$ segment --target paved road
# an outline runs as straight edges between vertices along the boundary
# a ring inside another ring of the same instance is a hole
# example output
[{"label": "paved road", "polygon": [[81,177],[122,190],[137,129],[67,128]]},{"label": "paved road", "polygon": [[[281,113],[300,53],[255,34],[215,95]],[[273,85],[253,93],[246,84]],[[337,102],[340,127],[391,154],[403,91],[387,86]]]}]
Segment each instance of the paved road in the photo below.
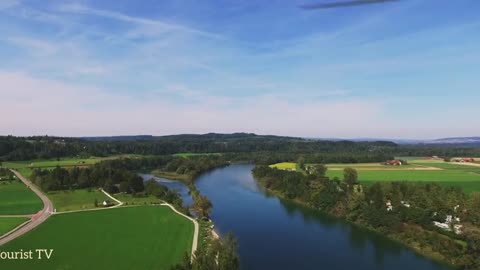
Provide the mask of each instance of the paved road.
[{"label": "paved road", "polygon": [[13,232],[5,235],[0,238],[0,246],[1,246],[32,230],[48,219],[51,215],[54,208],[52,203],[38,188],[16,171],[12,169],[12,171],[16,176],[19,179],[37,195],[43,201],[44,207],[40,212],[32,216],[31,222],[30,222]]}]

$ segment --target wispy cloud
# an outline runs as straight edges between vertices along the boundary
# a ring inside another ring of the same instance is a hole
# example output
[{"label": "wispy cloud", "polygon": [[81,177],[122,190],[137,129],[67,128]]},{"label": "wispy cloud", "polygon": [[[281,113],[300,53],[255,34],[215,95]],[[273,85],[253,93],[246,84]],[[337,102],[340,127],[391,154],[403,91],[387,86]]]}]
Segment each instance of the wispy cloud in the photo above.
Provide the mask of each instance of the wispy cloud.
[{"label": "wispy cloud", "polygon": [[5,9],[6,9],[16,6],[20,4],[20,0],[4,0],[0,1],[0,10]]},{"label": "wispy cloud", "polygon": [[40,55],[50,55],[55,53],[58,51],[58,47],[52,43],[50,42],[32,38],[27,37],[23,37],[17,36],[19,37],[9,37],[5,38],[6,41],[17,45],[21,47],[22,47],[28,51],[33,54]]},{"label": "wispy cloud", "polygon": [[145,26],[141,30],[131,33],[131,35],[139,35],[141,34],[148,35],[169,32],[184,32],[210,38],[221,38],[221,36],[216,34],[194,28],[175,23],[171,23],[158,20],[137,17],[126,15],[120,12],[110,11],[92,8],[88,6],[76,3],[71,4],[59,5],[58,10],[63,12],[98,16],[135,24]]}]

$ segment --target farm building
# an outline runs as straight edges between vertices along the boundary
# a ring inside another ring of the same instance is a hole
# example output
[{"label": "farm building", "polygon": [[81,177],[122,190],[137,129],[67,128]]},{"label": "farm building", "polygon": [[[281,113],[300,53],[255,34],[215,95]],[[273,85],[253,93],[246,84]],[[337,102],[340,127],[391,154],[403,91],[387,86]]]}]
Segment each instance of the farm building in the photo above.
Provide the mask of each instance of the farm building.
[{"label": "farm building", "polygon": [[475,162],[475,159],[474,158],[467,157],[463,158],[456,158],[451,161],[464,163],[469,162]]},{"label": "farm building", "polygon": [[401,166],[403,164],[401,160],[388,160],[390,161],[386,161],[384,164],[384,165],[391,166]]}]

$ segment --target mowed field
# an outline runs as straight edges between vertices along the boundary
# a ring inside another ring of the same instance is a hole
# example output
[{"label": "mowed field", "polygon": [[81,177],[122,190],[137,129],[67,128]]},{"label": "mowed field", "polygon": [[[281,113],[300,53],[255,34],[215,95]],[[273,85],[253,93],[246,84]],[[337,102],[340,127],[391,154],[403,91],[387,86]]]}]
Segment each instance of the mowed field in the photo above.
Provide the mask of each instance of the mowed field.
[{"label": "mowed field", "polygon": [[28,187],[18,180],[8,182],[10,181],[4,181],[0,182],[0,215],[20,215],[35,214],[43,208],[43,204],[41,200]]},{"label": "mowed field", "polygon": [[96,198],[99,205],[105,200],[111,201],[111,203],[115,203],[103,193],[96,189],[78,189],[80,190],[55,191],[46,193],[49,198],[52,202],[57,212],[69,211],[78,210],[82,210],[96,208],[94,203]]},{"label": "mowed field", "polygon": [[[340,164],[327,164],[327,176],[334,177],[343,178],[343,169],[347,167],[354,168],[358,171],[359,181],[367,185],[379,181],[404,181],[427,182],[434,182],[444,186],[449,186],[460,187],[467,193],[476,192],[480,192],[480,166],[476,166],[457,163],[448,163],[441,160],[435,160],[418,158],[408,159],[408,165],[398,166],[386,166],[379,163]],[[294,168],[296,163],[278,163],[270,166],[280,168]]]},{"label": "mowed field", "polygon": [[0,218],[0,236],[10,231],[18,226],[23,223],[27,221],[30,218],[16,217]]},{"label": "mowed field", "polygon": [[173,264],[181,261],[185,253],[190,253],[193,239],[193,225],[191,221],[173,212],[170,208],[161,206],[140,206],[136,207],[127,207],[98,211],[93,211],[54,215],[38,228],[32,232],[1,247],[3,251],[16,251],[21,249],[26,250],[40,248],[55,249],[51,260],[0,260],[0,269],[31,270],[54,270],[67,269],[71,270],[100,269],[112,270],[167,269]]}]

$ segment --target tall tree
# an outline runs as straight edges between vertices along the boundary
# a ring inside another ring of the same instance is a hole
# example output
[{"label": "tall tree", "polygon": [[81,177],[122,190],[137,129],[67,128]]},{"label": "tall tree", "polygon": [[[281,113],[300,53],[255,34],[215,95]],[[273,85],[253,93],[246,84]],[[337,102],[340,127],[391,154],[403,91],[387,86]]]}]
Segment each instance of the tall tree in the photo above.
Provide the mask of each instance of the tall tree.
[{"label": "tall tree", "polygon": [[358,175],[357,170],[356,170],[352,168],[345,168],[344,171],[344,180],[347,184],[351,186],[357,184],[358,182]]}]

